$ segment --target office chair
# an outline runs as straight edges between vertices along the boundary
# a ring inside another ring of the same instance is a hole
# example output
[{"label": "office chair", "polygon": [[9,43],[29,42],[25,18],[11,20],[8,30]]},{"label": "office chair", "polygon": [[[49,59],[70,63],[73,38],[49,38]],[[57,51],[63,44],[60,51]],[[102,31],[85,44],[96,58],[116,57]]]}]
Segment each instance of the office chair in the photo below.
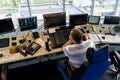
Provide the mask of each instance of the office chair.
[{"label": "office chair", "polygon": [[95,50],[92,48],[88,48],[87,51],[86,58],[87,56],[87,61],[83,62],[83,64],[78,68],[74,70],[72,70],[70,65],[69,62],[65,62],[66,67],[68,75],[69,76],[71,80],[98,80],[105,72],[110,64],[109,60],[108,62],[109,54],[109,47],[110,46],[107,45],[103,46],[103,47],[96,50]]},{"label": "office chair", "polygon": [[119,53],[116,51],[111,51],[110,54],[111,63],[114,65],[115,69],[115,71],[111,69],[111,71],[115,72],[116,78],[116,80],[120,80],[120,53]]}]

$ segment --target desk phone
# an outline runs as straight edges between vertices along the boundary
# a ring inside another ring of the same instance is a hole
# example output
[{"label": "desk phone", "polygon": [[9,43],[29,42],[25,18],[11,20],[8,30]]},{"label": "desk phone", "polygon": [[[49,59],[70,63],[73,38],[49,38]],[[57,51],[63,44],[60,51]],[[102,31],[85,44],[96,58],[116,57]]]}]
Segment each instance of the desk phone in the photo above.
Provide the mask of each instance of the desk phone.
[{"label": "desk phone", "polygon": [[42,46],[37,43],[33,41],[31,44],[30,43],[26,49],[26,53],[30,54],[31,55],[35,54],[35,52]]}]

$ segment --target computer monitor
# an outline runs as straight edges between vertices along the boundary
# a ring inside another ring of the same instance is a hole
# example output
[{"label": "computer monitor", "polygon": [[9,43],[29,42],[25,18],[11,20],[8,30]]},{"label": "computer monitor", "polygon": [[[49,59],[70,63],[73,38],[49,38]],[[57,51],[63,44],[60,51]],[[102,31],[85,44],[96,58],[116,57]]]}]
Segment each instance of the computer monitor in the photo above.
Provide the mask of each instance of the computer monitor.
[{"label": "computer monitor", "polygon": [[99,24],[100,18],[100,16],[89,15],[88,18],[88,23],[91,24]]},{"label": "computer monitor", "polygon": [[5,19],[1,19],[0,22],[0,34],[11,32],[14,32],[15,31],[13,23],[11,18],[7,18]]},{"label": "computer monitor", "polygon": [[66,12],[61,12],[57,13],[53,13],[47,14],[43,14],[44,23],[45,27],[45,29],[47,29],[55,27],[65,27],[66,25]]},{"label": "computer monitor", "polygon": [[104,24],[119,24],[120,22],[120,17],[118,16],[105,16],[104,20]]},{"label": "computer monitor", "polygon": [[28,30],[37,29],[37,16],[32,16],[34,17],[30,17],[18,18],[18,23],[21,31],[27,31]]},{"label": "computer monitor", "polygon": [[69,15],[69,25],[71,26],[82,25],[87,23],[88,15],[89,14],[72,14],[74,15]]},{"label": "computer monitor", "polygon": [[7,47],[9,47],[9,38],[4,38],[0,39],[0,48]]}]

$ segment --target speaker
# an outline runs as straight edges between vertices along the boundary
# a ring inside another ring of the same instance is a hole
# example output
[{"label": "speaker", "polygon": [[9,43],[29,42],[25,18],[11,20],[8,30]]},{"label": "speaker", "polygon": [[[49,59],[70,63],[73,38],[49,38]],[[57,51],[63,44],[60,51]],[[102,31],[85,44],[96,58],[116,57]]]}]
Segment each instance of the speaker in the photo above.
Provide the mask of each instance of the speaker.
[{"label": "speaker", "polygon": [[32,32],[34,39],[36,39],[40,37],[38,32]]}]

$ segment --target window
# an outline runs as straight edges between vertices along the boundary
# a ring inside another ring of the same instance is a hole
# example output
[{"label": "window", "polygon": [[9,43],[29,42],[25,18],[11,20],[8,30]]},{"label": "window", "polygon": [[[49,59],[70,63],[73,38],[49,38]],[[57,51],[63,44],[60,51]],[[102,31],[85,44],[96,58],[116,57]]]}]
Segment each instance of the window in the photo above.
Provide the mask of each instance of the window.
[{"label": "window", "polygon": [[81,12],[90,14],[92,3],[92,1],[90,0],[73,0],[73,5],[80,9],[81,11]]},{"label": "window", "polygon": [[118,8],[117,13],[120,17],[120,0],[119,0],[118,4]]},{"label": "window", "polygon": [[0,0],[0,9],[1,7],[0,12],[0,19],[5,18],[12,17],[13,23],[14,21],[14,25],[18,25],[16,24],[17,20],[16,18],[19,16],[19,0]]},{"label": "window", "polygon": [[[74,14],[82,14],[86,13],[90,15],[104,16],[108,15],[112,15],[116,16],[120,15],[120,5],[120,0],[0,0],[0,19],[5,18],[13,17],[12,18],[13,22],[16,30],[18,26],[18,18],[24,17],[37,16],[38,24],[38,26],[44,26],[43,18],[43,14],[51,13],[64,12],[65,10],[66,14],[66,22],[70,22],[68,21],[69,19],[69,15]],[[116,6],[114,6],[118,3],[118,7]],[[117,2],[115,1],[119,1],[119,2]],[[39,29],[41,28],[39,27],[38,27]]]},{"label": "window", "polygon": [[[43,14],[50,13],[62,12],[63,11],[62,7],[63,9],[63,5],[59,2],[63,0],[58,0],[60,1],[56,0],[29,0],[30,5],[30,9],[31,13],[30,11],[31,16],[37,16],[38,18],[38,20],[43,20]],[[24,10],[23,9],[23,11],[24,11]],[[24,15],[24,14],[23,13],[23,15]],[[25,16],[26,16],[26,15],[25,14]]]},{"label": "window", "polygon": [[95,6],[94,13],[92,14],[97,15],[103,16],[108,15],[115,15],[114,12],[116,1],[117,0],[95,0]]}]

